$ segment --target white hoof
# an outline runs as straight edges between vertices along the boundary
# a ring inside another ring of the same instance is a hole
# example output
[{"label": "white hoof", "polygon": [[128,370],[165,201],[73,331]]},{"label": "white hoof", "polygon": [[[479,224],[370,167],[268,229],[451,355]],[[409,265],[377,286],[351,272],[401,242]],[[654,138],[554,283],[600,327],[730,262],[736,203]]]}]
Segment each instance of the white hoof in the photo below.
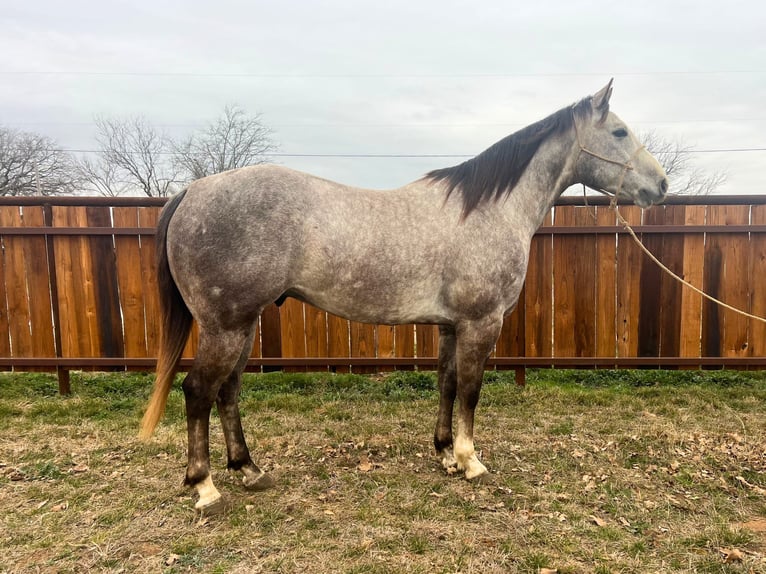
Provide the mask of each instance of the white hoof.
[{"label": "white hoof", "polygon": [[222,496],[219,495],[217,499],[203,501],[201,498],[195,505],[195,510],[203,516],[209,516],[221,513],[225,508],[225,504]]},{"label": "white hoof", "polygon": [[466,467],[465,472],[465,476],[467,480],[475,480],[488,474],[487,468],[480,462],[475,458],[469,461],[469,463]]},{"label": "white hoof", "polygon": [[200,498],[195,505],[195,510],[203,514],[208,515],[214,514],[222,511],[224,507],[223,499],[221,495],[214,485],[211,477],[207,476],[202,482],[198,483],[195,487]]}]

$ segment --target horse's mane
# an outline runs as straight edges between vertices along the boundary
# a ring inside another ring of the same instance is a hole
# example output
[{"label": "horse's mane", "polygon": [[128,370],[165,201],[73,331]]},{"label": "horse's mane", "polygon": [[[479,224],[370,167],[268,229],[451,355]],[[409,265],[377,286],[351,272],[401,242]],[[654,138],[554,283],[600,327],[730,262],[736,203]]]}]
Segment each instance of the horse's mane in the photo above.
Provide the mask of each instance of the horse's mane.
[{"label": "horse's mane", "polygon": [[460,194],[463,204],[463,219],[480,205],[492,199],[497,200],[511,193],[541,145],[547,138],[564,133],[572,128],[574,117],[581,119],[589,117],[592,112],[590,96],[573,105],[565,108],[500,140],[475,157],[455,166],[434,170],[426,174],[425,178],[435,182],[444,181],[447,185],[447,197],[456,191]]}]

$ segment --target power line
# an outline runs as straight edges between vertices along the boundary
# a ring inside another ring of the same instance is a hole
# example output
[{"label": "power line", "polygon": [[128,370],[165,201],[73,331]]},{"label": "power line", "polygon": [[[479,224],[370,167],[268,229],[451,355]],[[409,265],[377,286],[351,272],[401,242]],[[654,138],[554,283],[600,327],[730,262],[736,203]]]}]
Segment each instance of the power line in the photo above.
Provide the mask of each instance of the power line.
[{"label": "power line", "polygon": [[[451,158],[457,159],[473,157],[477,154],[419,154],[397,153],[295,153],[270,152],[268,153],[258,154],[263,157],[288,158],[346,158],[350,159],[365,158]],[[674,153],[683,154],[712,153],[735,153],[758,152],[766,152],[766,147],[750,147],[748,148],[728,148],[684,150],[674,150]],[[97,154],[107,153],[103,150],[56,148],[59,152]],[[158,155],[180,155],[176,152],[157,152]],[[131,154],[140,152],[127,152]]]},{"label": "power line", "polygon": [[[517,122],[482,122],[442,123],[359,123],[348,122],[344,123],[331,123],[316,123],[268,124],[268,128],[281,129],[289,128],[301,129],[344,128],[464,128],[499,127],[515,128],[522,127],[528,124]],[[676,124],[766,122],[766,117],[738,117],[734,118],[669,119],[645,120],[632,121],[632,125],[651,124]],[[19,121],[6,122],[0,121],[0,125],[11,126],[45,126],[94,127],[98,124],[94,122]],[[201,128],[207,125],[206,120],[175,123],[165,123],[153,124],[160,128]]]},{"label": "power line", "polygon": [[143,77],[188,77],[290,79],[473,79],[481,78],[494,79],[525,78],[614,76],[614,77],[637,76],[694,76],[764,74],[766,70],[756,69],[722,69],[718,70],[678,70],[656,71],[628,71],[624,72],[606,71],[576,72],[505,73],[431,73],[282,73],[242,72],[199,72],[145,71],[98,71],[76,70],[0,70],[0,76],[42,76]]}]

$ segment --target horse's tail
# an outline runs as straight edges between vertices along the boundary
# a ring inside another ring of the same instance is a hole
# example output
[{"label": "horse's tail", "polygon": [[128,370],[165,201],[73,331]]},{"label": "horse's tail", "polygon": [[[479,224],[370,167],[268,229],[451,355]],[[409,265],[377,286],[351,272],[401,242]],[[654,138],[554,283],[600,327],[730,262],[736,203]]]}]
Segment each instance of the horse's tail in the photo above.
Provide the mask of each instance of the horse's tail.
[{"label": "horse's tail", "polygon": [[171,273],[167,253],[167,230],[171,219],[186,192],[186,189],[171,199],[162,212],[158,224],[156,238],[157,262],[157,275],[161,328],[155,380],[153,392],[142,420],[139,436],[143,441],[149,439],[164,413],[168,397],[177,368],[192,325],[192,316],[180,293]]}]

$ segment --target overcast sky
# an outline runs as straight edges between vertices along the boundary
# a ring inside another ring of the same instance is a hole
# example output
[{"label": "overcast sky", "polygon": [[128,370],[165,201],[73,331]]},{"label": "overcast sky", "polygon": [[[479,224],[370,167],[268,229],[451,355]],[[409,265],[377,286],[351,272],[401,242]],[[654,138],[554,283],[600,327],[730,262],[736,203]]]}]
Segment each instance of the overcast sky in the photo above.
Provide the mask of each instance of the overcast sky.
[{"label": "overcast sky", "polygon": [[[93,116],[143,116],[176,137],[215,119],[227,104],[239,104],[273,128],[282,154],[474,155],[506,135],[600,89],[613,75],[616,84],[611,107],[636,131],[648,131],[695,146],[694,163],[708,170],[729,172],[721,193],[766,193],[766,4],[763,0],[622,2],[563,0],[457,2],[450,0],[305,1],[85,0],[1,0],[0,9],[0,124],[50,135],[66,149],[95,150]],[[459,163],[462,158],[384,157],[285,157],[275,158],[279,163],[353,185],[378,188],[398,187],[437,167]]]}]

